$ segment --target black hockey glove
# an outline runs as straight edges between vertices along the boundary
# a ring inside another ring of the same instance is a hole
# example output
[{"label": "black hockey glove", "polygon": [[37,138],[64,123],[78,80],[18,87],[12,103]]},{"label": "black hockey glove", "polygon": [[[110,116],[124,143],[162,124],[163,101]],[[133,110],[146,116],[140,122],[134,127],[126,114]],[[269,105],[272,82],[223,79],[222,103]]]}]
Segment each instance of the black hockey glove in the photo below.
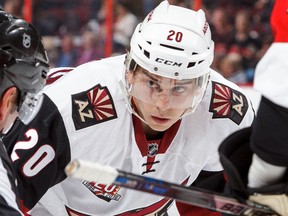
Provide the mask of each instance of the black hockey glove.
[{"label": "black hockey glove", "polygon": [[247,188],[248,180],[248,173],[252,160],[253,151],[250,148],[250,136],[252,131],[252,127],[248,127],[250,128],[245,128],[232,134],[223,141],[219,148],[220,160],[224,169],[224,174],[227,182],[226,189],[226,193],[231,196],[241,201],[245,201],[248,199],[268,206],[275,211],[281,215],[288,216],[288,201],[287,196],[288,192],[287,175],[285,177],[282,182],[274,185],[271,185],[259,188]]}]

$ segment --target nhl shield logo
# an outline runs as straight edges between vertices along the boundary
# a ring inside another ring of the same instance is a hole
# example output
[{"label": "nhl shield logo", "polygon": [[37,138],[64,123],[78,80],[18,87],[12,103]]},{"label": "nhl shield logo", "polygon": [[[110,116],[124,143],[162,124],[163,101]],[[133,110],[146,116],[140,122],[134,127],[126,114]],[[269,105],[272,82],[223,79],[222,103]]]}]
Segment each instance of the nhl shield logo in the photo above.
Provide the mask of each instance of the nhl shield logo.
[{"label": "nhl shield logo", "polygon": [[154,157],[158,152],[158,144],[156,143],[148,143],[148,156],[150,157]]},{"label": "nhl shield logo", "polygon": [[22,41],[23,45],[25,48],[29,48],[31,45],[31,39],[30,35],[29,35],[25,33],[23,35],[23,40]]}]

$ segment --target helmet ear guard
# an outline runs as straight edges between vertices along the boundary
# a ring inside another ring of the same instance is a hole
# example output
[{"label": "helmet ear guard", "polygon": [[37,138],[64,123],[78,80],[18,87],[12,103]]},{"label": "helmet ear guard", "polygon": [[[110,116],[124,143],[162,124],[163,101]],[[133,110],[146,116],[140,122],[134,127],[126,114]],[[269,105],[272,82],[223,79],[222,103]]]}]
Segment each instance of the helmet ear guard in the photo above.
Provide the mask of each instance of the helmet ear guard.
[{"label": "helmet ear guard", "polygon": [[135,60],[131,58],[131,56],[129,52],[128,52],[125,57],[125,61],[126,71],[135,71],[137,67],[137,64]]}]

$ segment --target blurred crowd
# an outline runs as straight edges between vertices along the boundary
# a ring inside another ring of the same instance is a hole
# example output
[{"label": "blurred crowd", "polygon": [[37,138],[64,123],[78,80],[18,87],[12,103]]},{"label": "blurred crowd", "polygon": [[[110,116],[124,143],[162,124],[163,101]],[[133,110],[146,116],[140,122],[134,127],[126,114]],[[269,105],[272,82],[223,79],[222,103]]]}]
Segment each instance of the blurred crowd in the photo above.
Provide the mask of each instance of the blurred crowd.
[{"label": "blurred crowd", "polygon": [[216,1],[202,0],[203,8],[206,12],[211,27],[212,37],[215,43],[215,58],[212,67],[221,73],[230,80],[237,83],[242,83],[253,82],[255,66],[269,47],[272,41],[272,36],[269,22],[273,1],[271,0],[258,0],[254,1],[246,0],[235,0],[231,1],[227,0],[220,0]]},{"label": "blurred crowd", "polygon": [[[269,21],[273,0],[257,0],[253,1],[249,0],[201,0],[201,7],[205,12],[212,31],[212,38],[215,43],[215,59],[211,67],[233,82],[242,84],[253,82],[255,66],[272,42],[272,36]],[[76,66],[88,61],[104,57],[105,41],[107,37],[105,27],[105,20],[107,11],[105,9],[106,0],[80,0],[63,0],[33,0],[33,24],[38,28],[44,39],[44,43],[48,52],[52,67]],[[129,48],[129,41],[135,27],[151,9],[155,7],[162,0],[114,0],[113,20],[112,51],[111,55],[126,53]],[[23,0],[0,0],[0,3],[6,11],[13,12],[16,16],[21,16],[21,6]],[[170,4],[174,4],[193,9],[195,8],[196,0],[169,0]]]}]

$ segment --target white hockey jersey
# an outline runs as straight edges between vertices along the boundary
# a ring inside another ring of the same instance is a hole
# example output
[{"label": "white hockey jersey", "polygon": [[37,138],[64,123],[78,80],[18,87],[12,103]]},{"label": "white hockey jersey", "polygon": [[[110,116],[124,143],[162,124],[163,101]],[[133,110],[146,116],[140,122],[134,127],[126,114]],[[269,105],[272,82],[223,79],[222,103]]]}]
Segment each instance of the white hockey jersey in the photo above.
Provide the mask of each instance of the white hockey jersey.
[{"label": "white hockey jersey", "polygon": [[[23,202],[26,208],[31,208],[35,203],[28,201],[31,187],[37,191],[41,187],[41,191],[34,196],[40,198],[48,188],[52,186],[32,210],[31,215],[51,215],[55,216],[76,215],[165,215],[175,201],[158,196],[127,189],[112,185],[104,185],[99,182],[91,182],[65,178],[63,168],[72,159],[82,159],[107,165],[138,174],[189,186],[193,183],[201,171],[222,171],[218,156],[218,147],[222,140],[235,131],[244,127],[250,126],[254,118],[254,112],[250,102],[241,89],[225,79],[219,74],[211,69],[211,80],[203,99],[194,113],[184,117],[167,130],[161,140],[146,140],[140,120],[128,111],[118,82],[123,78],[125,68],[124,63],[125,55],[98,60],[80,66],[51,84],[45,87],[43,104],[37,116],[28,126],[23,126],[20,121],[14,127],[14,132],[17,127],[21,134],[17,137],[8,135],[5,142],[9,149],[11,154],[16,154],[25,160],[14,159],[14,165],[19,168],[18,176],[22,181],[23,193],[22,191]],[[32,142],[31,147],[24,149],[21,145]],[[31,161],[34,157],[28,169],[26,160]],[[17,140],[16,148],[11,145]]]}]

